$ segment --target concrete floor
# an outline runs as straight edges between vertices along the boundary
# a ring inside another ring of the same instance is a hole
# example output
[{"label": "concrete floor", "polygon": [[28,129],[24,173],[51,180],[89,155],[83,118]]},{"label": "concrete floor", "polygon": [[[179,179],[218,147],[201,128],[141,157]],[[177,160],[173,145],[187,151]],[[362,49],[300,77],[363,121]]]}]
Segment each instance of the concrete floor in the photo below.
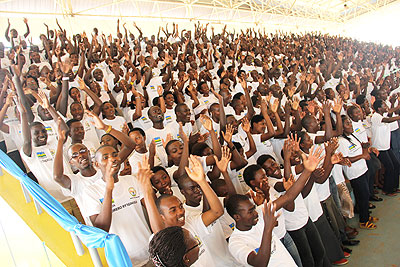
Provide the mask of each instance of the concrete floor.
[{"label": "concrete floor", "polygon": [[[377,229],[373,230],[369,230],[359,229],[359,235],[356,237],[362,242],[357,246],[350,247],[353,251],[349,260],[349,264],[345,266],[354,267],[400,267],[400,193],[396,197],[390,197],[379,195],[385,200],[381,202],[372,202],[377,208],[373,209],[371,215],[380,219],[377,223]],[[358,227],[358,216],[349,221],[349,224],[353,227]]]}]

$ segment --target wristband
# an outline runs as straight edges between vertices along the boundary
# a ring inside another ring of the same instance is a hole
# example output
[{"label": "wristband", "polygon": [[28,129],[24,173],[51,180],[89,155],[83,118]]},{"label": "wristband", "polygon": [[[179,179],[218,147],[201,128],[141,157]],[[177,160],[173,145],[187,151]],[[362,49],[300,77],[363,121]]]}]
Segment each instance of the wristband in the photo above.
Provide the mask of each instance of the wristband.
[{"label": "wristband", "polygon": [[63,77],[62,80],[64,81],[69,80],[69,77]]},{"label": "wristband", "polygon": [[112,129],[112,126],[110,125],[108,125],[108,127],[106,131],[105,131],[108,135]]}]

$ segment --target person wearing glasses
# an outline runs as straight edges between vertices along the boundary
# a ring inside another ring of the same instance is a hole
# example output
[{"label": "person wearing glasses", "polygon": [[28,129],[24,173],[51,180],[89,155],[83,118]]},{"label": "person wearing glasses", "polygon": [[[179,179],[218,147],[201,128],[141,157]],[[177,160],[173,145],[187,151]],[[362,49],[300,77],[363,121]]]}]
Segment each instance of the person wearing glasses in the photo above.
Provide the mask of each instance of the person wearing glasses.
[{"label": "person wearing glasses", "polygon": [[[102,174],[94,166],[92,160],[91,151],[82,143],[74,143],[70,145],[66,152],[66,156],[64,156],[64,144],[67,137],[65,131],[61,127],[62,120],[58,120],[58,141],[53,164],[53,180],[60,185],[64,194],[64,195],[74,197],[79,208],[84,205],[85,199],[84,191],[87,186],[102,178]],[[127,136],[121,132],[112,128],[109,132],[112,136],[120,140],[124,146],[120,149],[119,155],[122,161],[126,160],[126,159],[132,150],[132,145],[133,141]],[[87,111],[87,116],[93,118],[96,127],[103,127],[104,123],[93,112]],[[66,158],[71,168],[78,171],[76,174],[65,172],[62,162]]]}]

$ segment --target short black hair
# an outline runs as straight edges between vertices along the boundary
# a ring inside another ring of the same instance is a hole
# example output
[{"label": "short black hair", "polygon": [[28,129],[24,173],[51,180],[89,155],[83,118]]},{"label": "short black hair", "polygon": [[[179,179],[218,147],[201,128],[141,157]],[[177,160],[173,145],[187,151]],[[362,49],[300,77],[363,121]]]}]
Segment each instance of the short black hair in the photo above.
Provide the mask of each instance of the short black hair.
[{"label": "short black hair", "polygon": [[169,175],[165,168],[161,166],[153,166],[155,167],[151,168],[151,170],[154,174],[159,171],[163,171],[167,174]]},{"label": "short black hair", "polygon": [[253,124],[261,122],[263,119],[264,121],[264,117],[262,115],[258,114],[256,115],[254,115],[251,120],[251,127],[253,127]]},{"label": "short black hair", "polygon": [[79,120],[75,119],[71,119],[67,121],[66,124],[68,127],[69,128],[71,128],[72,123],[77,122],[81,122]]},{"label": "short black hair", "polygon": [[238,211],[239,203],[244,201],[248,201],[249,199],[249,197],[245,195],[237,194],[230,196],[227,200],[225,204],[226,204],[226,208],[229,215],[230,215],[233,219],[235,214],[238,214]]},{"label": "short black hair", "polygon": [[243,173],[243,177],[247,185],[252,188],[252,184],[251,186],[250,181],[254,180],[255,173],[260,170],[262,169],[262,167],[256,164],[252,164],[245,168],[244,172]]},{"label": "short black hair", "polygon": [[169,152],[169,147],[173,144],[171,143],[177,142],[181,142],[179,140],[173,139],[174,140],[170,140],[165,147],[166,154],[169,155],[168,150]]},{"label": "short black hair", "polygon": [[266,154],[261,155],[260,157],[258,157],[257,161],[257,165],[261,166],[269,159],[273,159],[275,162],[275,158],[273,156]]},{"label": "short black hair", "polygon": [[377,112],[379,108],[381,108],[384,102],[384,101],[380,99],[376,99],[374,103],[373,102],[373,107],[376,112]]},{"label": "short black hair", "polygon": [[146,137],[145,132],[144,133],[143,129],[136,127],[137,128],[133,128],[133,129],[129,131],[128,135],[133,132],[135,132],[135,131],[140,133],[143,137]]},{"label": "short black hair", "polygon": [[31,123],[30,123],[29,127],[30,129],[34,127],[35,126],[41,125],[41,126],[45,127],[41,122],[35,121]]},{"label": "short black hair", "polygon": [[366,100],[366,96],[361,94],[362,95],[357,96],[356,100],[356,104],[360,105],[364,104],[364,103]]}]

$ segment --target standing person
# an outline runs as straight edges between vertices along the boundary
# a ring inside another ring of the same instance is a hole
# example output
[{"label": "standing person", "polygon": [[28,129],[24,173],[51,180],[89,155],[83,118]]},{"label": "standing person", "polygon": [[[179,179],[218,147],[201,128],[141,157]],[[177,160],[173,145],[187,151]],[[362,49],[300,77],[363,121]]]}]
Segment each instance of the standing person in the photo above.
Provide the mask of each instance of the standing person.
[{"label": "standing person", "polygon": [[390,123],[396,121],[400,120],[400,116],[388,117],[382,116],[387,112],[388,108],[386,104],[383,100],[378,100],[374,101],[373,107],[375,112],[372,116],[371,120],[372,140],[372,146],[379,150],[379,154],[378,158],[385,167],[384,181],[382,193],[388,196],[396,196],[399,191],[399,168],[400,164],[390,147]]},{"label": "standing person", "polygon": [[363,148],[362,143],[353,134],[354,129],[350,120],[347,116],[342,116],[343,124],[343,135],[339,140],[339,146],[338,150],[346,157],[350,160],[352,166],[344,166],[343,170],[346,176],[350,181],[356,200],[356,204],[359,210],[359,226],[363,229],[376,229],[376,225],[373,223],[377,221],[377,218],[369,216],[369,198],[368,171],[366,160],[371,159],[367,148]]},{"label": "standing person", "polygon": [[[229,198],[226,206],[229,214],[234,218],[236,225],[235,229],[230,238],[229,243],[229,249],[234,258],[243,265],[248,266],[297,266],[283,245],[271,231],[275,226],[275,222],[271,225],[268,224],[270,217],[274,216],[275,210],[280,208],[291,201],[293,201],[303,188],[310,175],[320,161],[321,149],[316,149],[308,158],[304,157],[305,169],[300,178],[296,181],[286,194],[281,196],[265,207],[273,213],[269,213],[265,209],[263,218],[259,215],[254,204],[245,195],[236,195]],[[322,255],[317,255],[321,262],[317,264],[311,258],[311,262],[303,262],[303,266],[322,266]],[[255,175],[265,176],[265,172],[259,165]],[[252,184],[256,184],[254,179]],[[271,210],[272,204],[274,208]]]},{"label": "standing person", "polygon": [[[95,165],[102,175],[102,179],[99,179],[85,188],[84,193],[86,197],[81,210],[84,217],[89,219],[93,226],[97,227],[111,233],[117,234],[121,239],[134,266],[142,266],[148,263],[148,248],[147,246],[150,235],[150,231],[147,225],[143,211],[141,201],[143,194],[138,187],[137,180],[134,176],[127,175],[123,176],[118,175],[123,158],[120,157],[121,154],[113,146],[103,145],[96,151],[95,160]],[[120,138],[126,139],[126,150],[124,150],[124,157],[127,157],[132,151],[134,146],[132,140],[122,132]],[[119,132],[99,119],[96,123],[99,129],[112,134]],[[135,225],[131,224],[135,221]]]}]

